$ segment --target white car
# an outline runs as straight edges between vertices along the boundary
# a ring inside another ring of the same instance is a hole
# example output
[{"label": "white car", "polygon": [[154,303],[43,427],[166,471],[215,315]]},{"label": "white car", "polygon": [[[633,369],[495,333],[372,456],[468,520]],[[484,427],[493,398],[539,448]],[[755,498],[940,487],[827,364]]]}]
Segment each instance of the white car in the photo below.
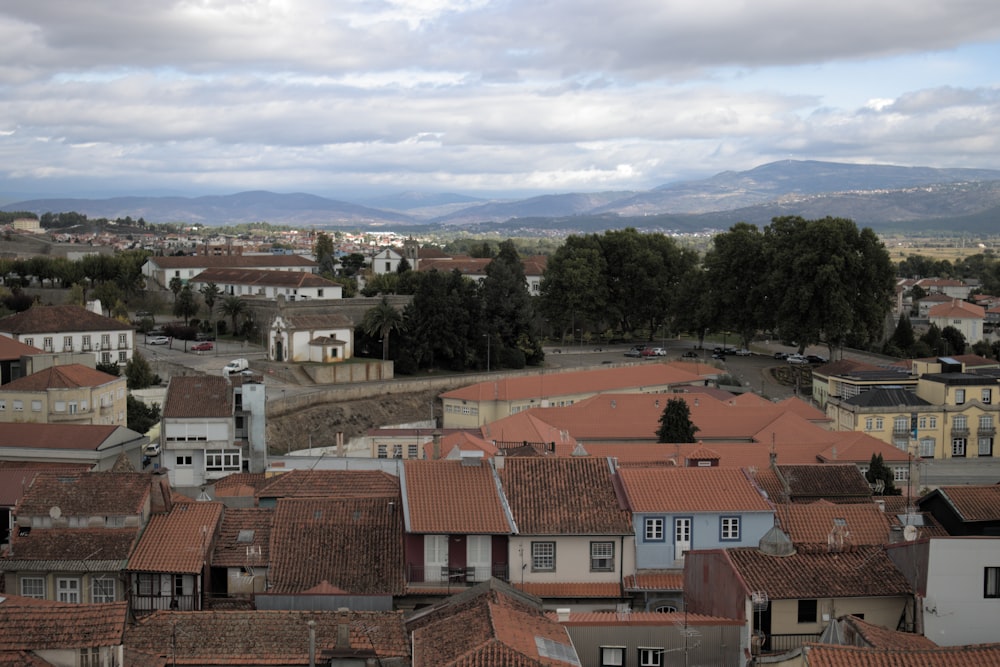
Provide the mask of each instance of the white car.
[{"label": "white car", "polygon": [[753,354],[752,353],[749,349],[743,348],[736,351],[736,356],[750,356]]},{"label": "white car", "polygon": [[804,356],[800,354],[789,354],[786,361],[790,364],[800,364],[804,365],[809,363],[808,359]]},{"label": "white car", "polygon": [[161,447],[159,442],[150,442],[145,446],[144,450],[144,454],[151,457],[159,455],[161,451]]},{"label": "white car", "polygon": [[148,344],[151,345],[166,345],[170,343],[170,338],[166,336],[156,336],[149,339]]}]

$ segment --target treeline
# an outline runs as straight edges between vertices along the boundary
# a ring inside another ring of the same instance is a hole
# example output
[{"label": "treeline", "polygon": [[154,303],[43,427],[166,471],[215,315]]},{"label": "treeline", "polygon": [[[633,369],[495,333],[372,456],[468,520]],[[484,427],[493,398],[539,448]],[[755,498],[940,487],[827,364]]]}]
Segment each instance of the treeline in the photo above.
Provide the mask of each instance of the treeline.
[{"label": "treeline", "polygon": [[1000,261],[990,249],[985,252],[969,256],[955,261],[941,260],[919,255],[910,256],[898,263],[898,276],[902,278],[928,278],[932,277],[948,279],[969,280],[978,280],[980,284],[979,292],[989,294],[1000,294]]}]

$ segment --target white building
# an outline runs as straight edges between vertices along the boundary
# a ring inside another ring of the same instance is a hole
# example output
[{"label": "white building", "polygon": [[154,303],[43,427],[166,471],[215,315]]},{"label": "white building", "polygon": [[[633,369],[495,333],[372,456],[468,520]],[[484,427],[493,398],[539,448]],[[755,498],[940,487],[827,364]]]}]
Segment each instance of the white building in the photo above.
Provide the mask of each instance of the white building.
[{"label": "white building", "polygon": [[[35,306],[25,311],[0,319],[0,334],[48,353],[92,353],[96,363],[124,365],[132,358],[134,349],[134,331],[131,325],[76,305],[59,305],[55,306]],[[99,311],[101,303],[95,302],[94,308]]]}]

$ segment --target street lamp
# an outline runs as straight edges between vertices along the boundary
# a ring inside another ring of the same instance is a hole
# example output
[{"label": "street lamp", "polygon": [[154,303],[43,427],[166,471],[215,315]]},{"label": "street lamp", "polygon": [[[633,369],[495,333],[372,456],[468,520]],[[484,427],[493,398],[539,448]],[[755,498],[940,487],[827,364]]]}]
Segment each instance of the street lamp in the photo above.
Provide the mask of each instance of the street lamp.
[{"label": "street lamp", "polygon": [[491,368],[491,361],[490,357],[491,347],[491,334],[488,333],[483,336],[487,338],[487,372],[490,372]]}]

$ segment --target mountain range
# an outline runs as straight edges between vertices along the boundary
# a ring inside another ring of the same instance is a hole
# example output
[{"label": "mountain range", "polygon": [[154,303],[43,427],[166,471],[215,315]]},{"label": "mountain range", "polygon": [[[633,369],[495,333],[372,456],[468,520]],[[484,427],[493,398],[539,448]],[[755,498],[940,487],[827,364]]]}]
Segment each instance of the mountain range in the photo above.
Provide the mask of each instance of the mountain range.
[{"label": "mountain range", "polygon": [[739,172],[725,171],[709,178],[666,184],[651,190],[555,194],[516,200],[488,200],[455,194],[403,193],[351,203],[303,193],[284,194],[262,191],[199,197],[121,197],[102,199],[37,199],[6,204],[1,210],[52,213],[75,211],[91,218],[141,218],[152,223],[174,222],[212,226],[256,222],[322,228],[460,230],[493,231],[510,235],[586,232],[625,227],[692,232],[725,229],[740,221],[765,226],[775,216],[798,215],[810,219],[828,216],[844,217],[881,232],[995,233],[1000,212],[1000,170],[889,166],[786,160]]}]

